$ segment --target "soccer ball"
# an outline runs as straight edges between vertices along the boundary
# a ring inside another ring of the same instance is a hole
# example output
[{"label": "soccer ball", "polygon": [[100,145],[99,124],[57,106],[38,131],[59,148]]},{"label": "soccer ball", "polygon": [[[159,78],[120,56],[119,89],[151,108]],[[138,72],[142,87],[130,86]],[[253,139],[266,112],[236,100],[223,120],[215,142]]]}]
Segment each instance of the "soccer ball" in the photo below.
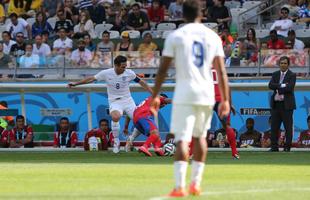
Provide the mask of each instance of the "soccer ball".
[{"label": "soccer ball", "polygon": [[176,147],[175,145],[171,143],[168,143],[163,146],[164,155],[166,156],[170,156],[174,155],[175,151],[176,151]]}]

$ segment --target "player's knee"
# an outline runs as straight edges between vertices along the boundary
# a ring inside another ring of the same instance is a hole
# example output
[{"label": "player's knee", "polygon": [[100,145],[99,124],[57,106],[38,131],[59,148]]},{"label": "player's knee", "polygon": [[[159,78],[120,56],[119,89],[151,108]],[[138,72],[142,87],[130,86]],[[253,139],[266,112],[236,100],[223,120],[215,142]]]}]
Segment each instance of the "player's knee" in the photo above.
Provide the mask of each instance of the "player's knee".
[{"label": "player's knee", "polygon": [[121,116],[119,112],[118,111],[114,111],[111,113],[112,121],[115,122],[119,122]]},{"label": "player's knee", "polygon": [[150,135],[155,134],[155,135],[159,135],[159,132],[156,128],[154,131],[153,129],[150,133]]}]

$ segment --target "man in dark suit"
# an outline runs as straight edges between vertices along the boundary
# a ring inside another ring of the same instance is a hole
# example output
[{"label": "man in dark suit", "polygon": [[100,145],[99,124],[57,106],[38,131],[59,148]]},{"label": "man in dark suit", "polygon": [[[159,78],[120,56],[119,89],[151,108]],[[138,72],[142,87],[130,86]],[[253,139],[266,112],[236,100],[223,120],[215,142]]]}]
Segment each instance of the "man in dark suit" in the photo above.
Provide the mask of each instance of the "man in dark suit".
[{"label": "man in dark suit", "polygon": [[292,140],[293,124],[293,112],[296,108],[294,92],[294,89],[296,81],[296,74],[287,68],[289,68],[290,61],[288,57],[284,56],[279,60],[280,70],[273,73],[271,79],[269,83],[269,88],[274,91],[270,101],[271,107],[271,147],[270,151],[279,151],[278,146],[278,139],[277,135],[279,131],[282,122],[283,122],[285,130],[286,139],[284,147],[284,151],[289,152],[291,147]]}]

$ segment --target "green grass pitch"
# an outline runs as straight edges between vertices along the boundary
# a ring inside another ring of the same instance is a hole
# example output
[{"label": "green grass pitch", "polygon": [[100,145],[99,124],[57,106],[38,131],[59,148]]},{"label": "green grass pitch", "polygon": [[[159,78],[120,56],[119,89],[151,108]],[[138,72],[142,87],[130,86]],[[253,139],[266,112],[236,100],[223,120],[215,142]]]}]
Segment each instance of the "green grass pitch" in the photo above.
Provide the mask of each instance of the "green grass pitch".
[{"label": "green grass pitch", "polygon": [[[146,157],[135,152],[116,155],[108,152],[0,152],[0,199],[76,199],[105,199],[109,200],[120,199],[166,199],[161,197],[169,192],[174,186],[172,157]],[[199,197],[189,197],[184,199],[196,199],[221,200],[225,199],[238,200],[269,200],[273,199],[286,200],[310,200],[310,152],[277,153],[257,152],[241,152],[241,160],[232,160],[229,152],[209,152],[202,185],[203,195]],[[188,173],[187,181],[190,177],[190,173]]]}]

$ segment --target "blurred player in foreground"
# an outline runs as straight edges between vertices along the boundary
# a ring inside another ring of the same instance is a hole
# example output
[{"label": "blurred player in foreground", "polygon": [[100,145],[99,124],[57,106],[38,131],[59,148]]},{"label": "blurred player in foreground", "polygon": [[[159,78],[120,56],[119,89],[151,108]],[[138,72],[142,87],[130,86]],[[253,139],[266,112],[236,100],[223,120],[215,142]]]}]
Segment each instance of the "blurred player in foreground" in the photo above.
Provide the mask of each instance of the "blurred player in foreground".
[{"label": "blurred player in foreground", "polygon": [[[153,144],[155,153],[159,156],[163,156],[165,154],[164,153],[161,148],[162,146],[161,140],[158,128],[155,122],[153,113],[150,110],[150,103],[152,99],[152,97],[148,97],[148,98],[141,102],[137,107],[134,112],[134,116],[133,119],[135,128],[141,133],[148,137],[148,138],[144,144],[139,148],[139,152],[143,153],[147,156],[152,156],[152,154],[148,149],[150,148],[151,144]],[[166,105],[171,103],[171,99],[170,99],[164,94],[160,94],[160,108],[164,107]],[[125,126],[125,129],[128,128],[129,120],[131,119],[127,118]],[[126,142],[131,144],[135,138],[131,136],[129,141]],[[128,145],[127,143],[126,146]]]},{"label": "blurred player in foreground", "polygon": [[175,179],[175,187],[169,195],[171,197],[183,197],[188,194],[185,189],[186,183],[186,174],[188,163],[188,144],[193,136],[193,155],[191,183],[189,187],[189,192],[192,195],[200,195],[201,191],[200,186],[204,169],[205,161],[207,152],[206,143],[206,135],[207,131],[210,127],[214,103],[214,88],[211,70],[212,66],[217,70],[220,91],[222,99],[218,109],[219,115],[222,118],[228,115],[230,111],[229,92],[224,61],[224,53],[221,40],[217,34],[210,29],[201,24],[201,17],[202,17],[200,1],[196,0],[185,0],[183,6],[183,17],[188,24],[178,29],[170,34],[165,41],[163,52],[163,59],[157,74],[153,91],[153,99],[151,103],[151,111],[156,114],[160,104],[160,98],[157,96],[163,83],[168,69],[174,58],[176,73],[176,85],[174,95],[171,122],[171,132],[175,134],[175,139],[177,146],[174,165]]}]

